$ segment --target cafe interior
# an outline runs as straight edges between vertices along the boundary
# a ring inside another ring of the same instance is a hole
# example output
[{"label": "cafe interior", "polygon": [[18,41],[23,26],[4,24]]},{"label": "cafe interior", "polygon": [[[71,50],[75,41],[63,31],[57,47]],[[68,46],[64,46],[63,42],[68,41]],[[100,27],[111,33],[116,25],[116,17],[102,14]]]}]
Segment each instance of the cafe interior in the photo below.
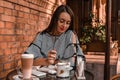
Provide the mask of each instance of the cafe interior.
[{"label": "cafe interior", "polygon": [[[84,79],[77,79],[80,80],[115,80],[120,78],[120,35],[119,37],[120,31],[120,0],[0,0],[0,29],[1,27],[0,34],[0,65],[0,80],[20,80],[18,79],[13,79],[13,75],[14,75],[19,72],[15,72],[21,65],[21,56],[31,42],[34,38],[37,33],[45,29],[49,23],[52,14],[57,7],[62,4],[65,5],[69,5],[72,10],[73,10],[75,18],[75,26],[74,28],[78,36],[79,42],[80,42],[80,46],[85,56],[84,71]],[[35,80],[63,80],[61,79],[56,79],[56,78],[52,76],[52,78],[32,79]],[[65,80],[78,80],[73,78],[68,78],[70,79],[62,79]],[[51,76],[46,76],[49,77]]]}]

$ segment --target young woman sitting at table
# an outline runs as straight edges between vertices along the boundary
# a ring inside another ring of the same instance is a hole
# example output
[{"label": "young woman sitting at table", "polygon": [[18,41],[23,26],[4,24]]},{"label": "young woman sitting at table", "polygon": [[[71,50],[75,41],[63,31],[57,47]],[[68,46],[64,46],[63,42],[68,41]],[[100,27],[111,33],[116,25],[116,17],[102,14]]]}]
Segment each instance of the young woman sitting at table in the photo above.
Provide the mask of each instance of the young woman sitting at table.
[{"label": "young woman sitting at table", "polygon": [[[82,59],[84,56],[84,55],[80,48],[78,39],[75,33],[74,32],[74,15],[72,11],[69,6],[65,5],[62,5],[58,7],[53,14],[52,19],[51,17],[51,21],[48,27],[49,28],[47,28],[42,32],[38,33],[36,37],[32,43],[30,44],[25,53],[30,53],[34,54],[34,60],[33,65],[42,65],[42,66],[54,64],[60,60],[66,60],[70,61],[72,67],[73,65],[74,67],[74,59],[75,61],[74,56],[76,53],[75,47],[78,46],[77,47],[77,53]],[[77,41],[77,45],[75,46],[74,43],[76,43]]]}]

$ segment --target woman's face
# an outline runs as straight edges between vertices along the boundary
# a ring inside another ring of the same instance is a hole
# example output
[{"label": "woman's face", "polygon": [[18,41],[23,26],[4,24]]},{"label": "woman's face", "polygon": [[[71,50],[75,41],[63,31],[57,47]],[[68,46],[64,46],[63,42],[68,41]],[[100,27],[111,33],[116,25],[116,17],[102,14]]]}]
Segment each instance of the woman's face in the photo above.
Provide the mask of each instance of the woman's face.
[{"label": "woman's face", "polygon": [[59,17],[58,20],[57,28],[57,32],[60,34],[65,32],[69,27],[71,22],[71,18],[69,14],[66,12],[62,12]]}]

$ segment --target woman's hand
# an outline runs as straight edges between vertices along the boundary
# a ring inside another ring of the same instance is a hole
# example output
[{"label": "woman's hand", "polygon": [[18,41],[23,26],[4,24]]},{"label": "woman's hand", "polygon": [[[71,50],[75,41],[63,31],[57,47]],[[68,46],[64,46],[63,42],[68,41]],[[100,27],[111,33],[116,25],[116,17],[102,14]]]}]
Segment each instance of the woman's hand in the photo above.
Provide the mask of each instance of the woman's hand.
[{"label": "woman's hand", "polygon": [[54,64],[56,59],[56,54],[57,54],[56,50],[52,50],[48,52],[48,60],[49,64]]}]

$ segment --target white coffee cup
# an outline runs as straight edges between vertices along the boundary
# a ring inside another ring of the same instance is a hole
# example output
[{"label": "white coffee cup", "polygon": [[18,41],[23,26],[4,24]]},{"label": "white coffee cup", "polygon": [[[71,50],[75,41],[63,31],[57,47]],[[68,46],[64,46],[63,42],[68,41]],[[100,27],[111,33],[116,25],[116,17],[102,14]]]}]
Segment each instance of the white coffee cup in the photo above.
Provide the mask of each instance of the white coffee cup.
[{"label": "white coffee cup", "polygon": [[21,58],[22,66],[23,79],[30,79],[31,78],[32,68],[34,55],[32,54],[22,54]]},{"label": "white coffee cup", "polygon": [[58,64],[57,62],[57,77],[69,77],[70,75],[70,64],[68,63],[63,62],[59,62]]}]

